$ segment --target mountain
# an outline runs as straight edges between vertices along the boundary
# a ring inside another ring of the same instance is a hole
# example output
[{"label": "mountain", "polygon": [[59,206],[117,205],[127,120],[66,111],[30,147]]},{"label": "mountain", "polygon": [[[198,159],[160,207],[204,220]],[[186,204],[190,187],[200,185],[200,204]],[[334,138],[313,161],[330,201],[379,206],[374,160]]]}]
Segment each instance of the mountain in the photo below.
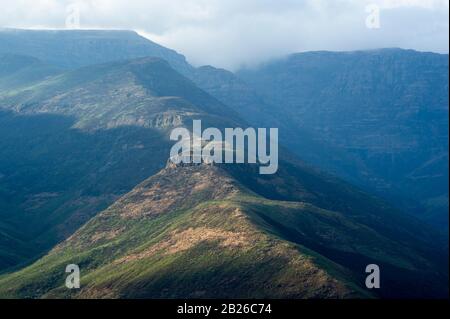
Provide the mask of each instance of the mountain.
[{"label": "mountain", "polygon": [[[279,119],[286,137],[282,142],[306,160],[322,168],[381,195],[399,207],[424,219],[443,230],[448,230],[448,55],[393,49],[351,52],[314,52],[294,54],[286,58],[270,62],[255,69],[243,70],[238,73],[239,77],[264,99],[261,112],[254,114],[263,122],[267,116]],[[302,140],[303,135],[308,140],[312,137],[318,147],[311,147]]]},{"label": "mountain", "polygon": [[118,62],[112,62],[78,69],[58,74],[52,77],[47,77],[38,83],[9,91],[0,94],[0,101],[4,109],[13,110],[22,114],[58,114],[71,117],[76,117],[75,127],[91,130],[103,128],[110,128],[137,123],[140,127],[158,127],[179,125],[181,117],[189,113],[193,115],[206,112],[210,117],[215,117],[239,118],[234,112],[196,86],[189,80],[177,72],[164,60],[150,57]]},{"label": "mountain", "polygon": [[[447,293],[444,286],[447,244],[443,237],[378,200],[332,177],[318,172],[294,158],[281,147],[279,172],[273,176],[262,176],[254,166],[208,166],[168,167],[144,181],[163,167],[169,153],[168,131],[173,127],[187,125],[195,118],[220,128],[247,125],[230,109],[210,96],[174,70],[164,61],[154,58],[140,59],[102,64],[56,74],[31,85],[1,92],[0,101],[2,107],[1,206],[1,220],[17,233],[5,232],[8,237],[24,242],[23,249],[5,244],[3,256],[20,255],[6,262],[0,286],[0,294],[5,297],[69,297],[60,292],[62,264],[71,261],[86,265],[88,271],[105,273],[104,282],[98,285],[91,281],[89,290],[81,292],[79,297],[124,297],[195,296],[189,291],[193,284],[205,298],[218,291],[218,283],[243,279],[243,285],[235,296],[323,297],[327,298],[366,297],[368,293],[363,287],[365,265],[375,262],[386,269],[383,283],[387,288],[372,297],[420,296],[441,297]],[[150,267],[140,253],[151,245],[173,246],[174,241],[195,251],[181,249],[181,260],[175,261],[165,255],[154,268]],[[227,251],[205,248],[202,235],[230,246],[236,255],[229,256]],[[180,293],[161,292],[157,287],[168,282]],[[255,273],[254,260],[259,252],[265,266]],[[245,224],[231,213],[236,207],[249,219]],[[243,277],[229,278],[240,264],[245,269]],[[250,295],[251,287],[266,287],[257,295]],[[286,258],[297,260],[291,268],[284,267]],[[122,257],[133,262],[114,266]],[[218,277],[214,285],[210,276],[201,277],[209,272]],[[279,287],[269,287],[274,278],[279,278]],[[112,287],[113,282],[122,283],[109,292],[104,287]],[[241,247],[239,236],[243,237],[247,246]],[[147,286],[140,296],[138,286]],[[230,296],[231,290],[223,290],[223,296]],[[410,279],[419,276],[428,282]],[[221,201],[232,210],[216,204]],[[191,260],[193,264],[186,268],[186,260]],[[25,268],[34,258],[38,261]],[[237,249],[233,240],[238,235]],[[248,245],[255,247],[248,253]],[[230,212],[230,218],[222,216]],[[229,228],[220,228],[229,223]]]},{"label": "mountain", "polygon": [[[51,67],[51,45],[36,44],[45,52],[43,60],[8,53],[9,63],[2,64],[3,76],[22,79],[0,90],[0,267],[0,297],[104,297],[138,298],[159,297],[240,297],[340,298],[363,297],[448,297],[448,239],[416,219],[393,208],[387,203],[300,161],[285,148],[281,147],[278,174],[262,176],[255,165],[166,165],[170,147],[169,132],[174,127],[191,125],[193,119],[202,119],[204,126],[227,127],[247,127],[246,121],[239,118],[245,111],[247,105],[257,106],[256,100],[264,101],[253,88],[229,72],[208,67],[186,70],[177,69],[173,62],[151,57],[114,61],[114,54],[98,57],[105,63],[92,65],[88,59],[80,60],[89,65],[79,68],[67,62]],[[83,289],[73,292],[64,289],[65,265],[76,262],[81,268]],[[364,287],[365,266],[373,262],[381,267],[382,289],[370,292]],[[240,102],[239,96],[247,97],[240,106],[229,106],[218,99]],[[95,47],[103,46],[110,41],[96,38]],[[30,77],[21,77],[20,72],[30,66]],[[198,86],[207,87],[210,94]],[[126,37],[136,38],[129,32]]]},{"label": "mountain", "polygon": [[6,29],[0,29],[0,54],[9,54],[31,56],[54,66],[66,69],[75,69],[80,67],[122,60],[126,60],[143,57],[155,57],[163,59],[170,63],[175,69],[186,70],[191,68],[183,56],[170,49],[161,46],[139,35],[135,31],[119,30],[38,30]]},{"label": "mountain", "polygon": [[4,269],[14,265],[20,264],[25,262],[28,260],[23,256],[29,256],[37,253],[34,248],[25,241],[13,226],[3,222],[4,221],[0,221],[0,269]]},{"label": "mountain", "polygon": [[[252,203],[252,198],[240,199],[244,194],[238,185],[217,168],[197,166],[194,167],[167,168],[139,185],[132,191],[96,217],[34,265],[0,280],[0,296],[16,297],[135,298],[250,297],[329,297],[333,298],[351,296],[354,292],[342,282],[335,279],[317,266],[313,257],[307,253],[300,253],[298,247],[286,243],[257,229],[246,214],[242,203]],[[72,294],[60,279],[60,271],[72,260],[82,265],[85,288]],[[330,262],[315,257],[325,264]]]},{"label": "mountain", "polygon": [[106,62],[148,56],[164,58],[174,69],[191,80],[200,88],[231,108],[251,125],[279,127],[283,144],[308,162],[390,200],[390,202],[408,213],[412,213],[444,231],[448,231],[448,55],[435,54],[396,49],[350,52],[313,52],[294,54],[284,59],[271,62],[252,70],[242,70],[236,74],[209,66],[194,68],[187,63],[185,57],[146,39],[131,31],[106,31],[90,30],[74,31],[1,29],[0,34],[0,52],[32,55],[48,63],[70,69]]},{"label": "mountain", "polygon": [[[143,37],[132,31],[118,30],[28,30],[14,29],[0,29],[0,56],[2,60],[9,54],[9,59],[20,56],[27,57],[35,63],[52,66],[56,68],[67,70],[74,70],[84,67],[145,57],[155,57],[165,60],[172,68],[192,81],[200,88],[235,110],[248,119],[252,118],[251,112],[257,112],[264,101],[245,83],[229,71],[208,66],[197,68],[192,67],[186,60],[184,56],[172,50],[159,45]],[[7,59],[4,64],[9,66],[10,63]],[[5,84],[11,81],[5,79]]]},{"label": "mountain", "polygon": [[33,57],[10,54],[0,54],[0,90],[10,90],[17,87],[30,85],[34,82],[40,81],[46,77],[58,74],[60,72],[58,68],[43,62]]},{"label": "mountain", "polygon": [[[395,221],[405,221],[400,213],[383,208],[373,199],[343,184],[335,193],[318,193],[319,186],[335,188],[340,182],[335,180],[325,180],[298,165],[272,177],[259,178],[254,168],[243,165],[238,167],[222,165],[176,165],[169,163],[164,169],[140,184],[82,227],[77,232],[29,267],[0,277],[0,296],[11,298],[265,298],[353,298],[433,296],[446,296],[445,271],[429,260],[434,250],[422,250],[433,235],[418,224],[408,222],[396,225],[395,230],[386,224],[385,213]],[[383,268],[382,287],[378,295],[364,288],[365,264],[375,261]],[[65,266],[72,263],[80,264],[82,275],[81,290],[70,290],[64,287]],[[268,199],[262,195],[266,187],[278,189],[272,195],[305,201],[287,201]],[[327,210],[310,203],[320,201],[327,207],[347,205],[347,211]],[[366,206],[362,211],[360,200]],[[330,202],[335,195],[337,200]]]},{"label": "mountain", "polygon": [[120,30],[30,30],[14,29],[0,29],[0,55],[23,56],[31,56],[41,63],[67,70],[73,70],[83,67],[145,57],[154,57],[162,59],[168,62],[172,68],[192,81],[200,88],[241,114],[245,119],[253,119],[253,113],[258,113],[263,101],[253,89],[231,72],[210,66],[195,68],[189,64],[184,56],[172,50],[159,45],[143,37],[132,31]]},{"label": "mountain", "polygon": [[[231,72],[210,66],[195,68],[189,65],[184,56],[140,36],[136,32],[115,30],[111,31],[87,30],[78,31],[70,30],[34,30],[0,29],[0,53],[10,54],[31,55],[39,59],[40,63],[54,65],[64,69],[75,70],[79,67],[84,67],[121,60],[131,59],[139,57],[158,57],[167,61],[175,70],[189,79],[197,86],[226,105],[230,107],[249,123],[256,126],[273,127],[279,127],[282,131],[281,138],[301,133],[302,139],[296,139],[296,149],[306,149],[308,156],[301,156],[316,164],[322,164],[316,158],[325,159],[329,158],[330,145],[325,146],[317,142],[307,131],[295,126],[286,126],[283,116],[274,116],[277,107],[266,102],[251,86]],[[344,160],[350,162],[356,159],[346,156]],[[333,153],[337,152],[333,148]]]},{"label": "mountain", "polygon": [[[17,262],[35,257],[70,235],[93,216],[146,178],[164,167],[171,143],[168,139],[170,129],[176,126],[192,123],[192,118],[202,118],[205,123],[213,126],[228,125],[233,126],[233,112],[201,90],[188,80],[171,68],[167,62],[156,58],[142,58],[126,62],[116,62],[57,73],[51,76],[45,74],[40,82],[25,80],[9,89],[0,91],[0,196],[0,220],[11,225],[21,236],[10,234],[4,238],[18,238],[33,249],[20,249],[23,245],[5,245],[5,255],[16,255],[20,257],[2,259],[1,268],[14,266]],[[4,78],[18,77],[24,69],[33,70],[27,65],[42,65],[33,58],[15,57],[10,56],[9,61],[24,61],[23,68],[13,68],[13,63]],[[42,67],[36,67],[36,72],[42,76]]]}]

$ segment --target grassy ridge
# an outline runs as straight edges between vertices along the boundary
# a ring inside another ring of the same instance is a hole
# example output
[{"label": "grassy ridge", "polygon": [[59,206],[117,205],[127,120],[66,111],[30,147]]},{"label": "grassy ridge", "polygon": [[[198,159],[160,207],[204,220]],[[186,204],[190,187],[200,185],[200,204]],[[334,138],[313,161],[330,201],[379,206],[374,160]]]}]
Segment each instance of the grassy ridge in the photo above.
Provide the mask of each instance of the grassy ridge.
[{"label": "grassy ridge", "polygon": [[[253,195],[242,196],[246,191],[217,169],[209,167],[195,167],[163,172],[145,182],[83,227],[70,238],[34,264],[18,272],[3,276],[0,280],[0,295],[4,297],[115,297],[129,298],[220,297],[249,297],[336,298],[366,295],[352,280],[350,272],[302,246],[290,243],[267,231],[256,226],[251,220],[247,206],[259,209],[254,203],[270,208]],[[70,291],[64,287],[64,266],[70,263],[76,263],[81,267],[83,288],[79,291]],[[156,206],[159,196],[170,192],[175,202],[162,211]],[[185,183],[202,186],[189,195],[194,201],[186,204],[183,194],[189,186]],[[211,177],[222,180],[221,187],[211,188]],[[317,263],[327,266],[333,272],[333,276],[319,267]],[[190,175],[195,181],[186,181]]]},{"label": "grassy ridge", "polygon": [[[431,272],[427,273],[424,267],[432,269],[433,263],[409,245],[391,238],[380,228],[372,228],[360,221],[360,216],[354,217],[341,212],[321,208],[306,202],[267,199],[250,190],[221,167],[198,165],[200,166],[168,167],[142,183],[88,223],[67,240],[53,249],[49,254],[23,270],[0,277],[0,296],[14,298],[20,297],[45,298],[208,298],[221,297],[338,298],[375,296],[364,288],[365,266],[370,263],[376,263],[386,270],[382,278],[383,287],[377,296],[413,296],[417,293],[433,295],[445,294],[445,290]],[[71,263],[79,264],[82,274],[82,290],[70,290],[64,287],[65,266]],[[410,278],[422,276],[431,281],[427,284]]]}]

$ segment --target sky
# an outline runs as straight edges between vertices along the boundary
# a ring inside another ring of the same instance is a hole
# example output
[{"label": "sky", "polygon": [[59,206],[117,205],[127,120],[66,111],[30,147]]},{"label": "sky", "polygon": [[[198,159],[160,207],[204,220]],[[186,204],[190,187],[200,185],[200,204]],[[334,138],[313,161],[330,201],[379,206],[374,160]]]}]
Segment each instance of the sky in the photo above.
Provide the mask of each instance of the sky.
[{"label": "sky", "polygon": [[60,29],[131,29],[152,40],[184,54],[190,63],[196,66],[208,64],[232,70],[245,66],[250,67],[266,61],[292,53],[316,50],[344,51],[393,47],[445,53],[449,52],[449,0],[124,0],[0,0],[0,27]]}]

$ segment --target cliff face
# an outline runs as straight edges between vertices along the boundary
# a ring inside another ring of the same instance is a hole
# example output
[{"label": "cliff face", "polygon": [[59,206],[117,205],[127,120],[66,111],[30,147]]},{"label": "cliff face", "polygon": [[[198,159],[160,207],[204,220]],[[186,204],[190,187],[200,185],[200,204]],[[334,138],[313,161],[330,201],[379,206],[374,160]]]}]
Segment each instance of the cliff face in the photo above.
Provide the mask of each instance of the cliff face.
[{"label": "cliff face", "polygon": [[284,129],[291,134],[282,141],[303,158],[369,189],[374,190],[405,210],[417,213],[430,222],[445,229],[448,221],[448,55],[443,55],[395,49],[345,53],[319,52],[295,54],[285,59],[266,64],[255,70],[243,70],[239,74],[271,107],[260,113],[262,118],[268,114],[281,120]]}]

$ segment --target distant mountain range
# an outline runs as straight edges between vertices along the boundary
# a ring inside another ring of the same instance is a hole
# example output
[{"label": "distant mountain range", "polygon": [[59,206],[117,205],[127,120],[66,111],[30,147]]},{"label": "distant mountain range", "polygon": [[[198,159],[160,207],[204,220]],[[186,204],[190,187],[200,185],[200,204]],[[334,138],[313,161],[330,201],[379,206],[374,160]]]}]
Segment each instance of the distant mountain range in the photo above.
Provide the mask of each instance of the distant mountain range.
[{"label": "distant mountain range", "polygon": [[[183,56],[127,31],[43,31],[1,30],[0,37],[0,246],[0,297],[143,298],[286,297],[291,298],[448,297],[448,237],[400,209],[422,209],[431,224],[443,223],[442,210],[448,203],[448,125],[448,104],[448,57],[400,50],[347,53],[320,52],[296,55],[252,70],[243,70],[236,74],[209,66],[193,68]],[[180,166],[166,164],[171,143],[168,139],[171,128],[190,125],[193,119],[201,119],[206,125],[220,128],[259,125],[279,127],[284,147],[280,149],[280,168],[276,175],[262,176],[253,165],[202,165]],[[64,287],[64,268],[71,262],[82,267],[82,289],[73,292]],[[382,289],[374,291],[364,287],[365,265],[376,262],[382,268]],[[362,187],[364,192],[332,175],[317,170],[315,165]],[[369,195],[370,190],[386,197],[387,201]]]},{"label": "distant mountain range", "polygon": [[[381,50],[342,53],[326,52],[314,52],[291,55],[285,59],[269,63],[256,70],[246,70],[238,73],[263,99],[276,108],[266,108],[260,114],[269,114],[282,120],[284,129],[294,135],[286,134],[284,142],[305,159],[356,184],[376,192],[406,211],[415,214],[443,230],[448,230],[448,136],[449,72],[448,55],[416,52],[410,50],[387,49]],[[322,149],[311,153],[307,146],[301,144],[301,131],[306,131]]]},{"label": "distant mountain range", "polygon": [[105,31],[101,30],[79,31],[73,30],[69,32],[54,30],[45,30],[0,29],[0,54],[8,54],[29,55],[64,69],[72,69],[90,65],[149,56],[163,59],[167,61],[176,69],[191,69],[184,56],[170,49],[163,47],[140,36],[132,31]]}]

